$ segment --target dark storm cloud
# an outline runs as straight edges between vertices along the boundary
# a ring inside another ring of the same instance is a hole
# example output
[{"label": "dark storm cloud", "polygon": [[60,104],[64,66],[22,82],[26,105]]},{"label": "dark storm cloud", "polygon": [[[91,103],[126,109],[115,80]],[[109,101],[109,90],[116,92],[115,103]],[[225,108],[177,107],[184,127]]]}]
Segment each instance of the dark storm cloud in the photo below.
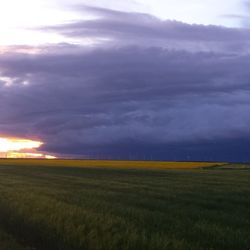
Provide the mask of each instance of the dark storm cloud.
[{"label": "dark storm cloud", "polygon": [[[250,61],[250,56],[229,56],[204,53],[194,54],[186,52],[175,52],[157,48],[146,49],[134,48],[122,48],[111,50],[93,50],[88,52],[81,50],[76,54],[63,54],[11,55],[7,54],[1,57],[0,64],[3,78],[0,91],[0,105],[1,119],[0,130],[6,133],[31,136],[36,135],[47,142],[46,149],[62,152],[80,151],[89,148],[110,148],[119,143],[134,145],[138,144],[153,145],[201,141],[208,141],[249,136],[250,119],[248,115],[250,108],[250,89],[249,82],[250,74],[247,68]],[[14,82],[9,86],[4,86],[4,79],[10,79]]]},{"label": "dark storm cloud", "polygon": [[249,50],[250,29],[245,29],[229,28],[211,25],[209,26],[192,24],[193,25],[171,20],[161,20],[148,14],[138,13],[131,13],[84,6],[76,8],[82,12],[83,17],[85,12],[93,14],[95,18],[90,19],[57,26],[44,28],[46,31],[57,32],[66,36],[89,39],[102,44],[106,41],[106,45],[113,44],[120,46],[126,44],[144,46],[158,46],[177,49],[211,51],[226,51],[232,53],[242,51]]},{"label": "dark storm cloud", "polygon": [[[28,54],[19,48],[17,53],[14,48],[0,57],[0,133],[31,137],[36,136],[46,142],[43,149],[52,153],[102,155],[129,157],[153,154],[156,158],[187,159],[218,159],[220,145],[226,160],[227,152],[232,152],[237,149],[226,147],[227,143],[235,141],[238,143],[244,138],[245,147],[250,139],[250,73],[248,68],[250,64],[250,55],[245,51],[244,56],[240,50],[231,51],[228,49],[208,52],[201,52],[198,47],[194,51],[183,50],[183,45],[188,39],[196,43],[214,41],[215,48],[228,43],[231,36],[237,45],[245,43],[249,35],[247,30],[231,29],[190,25],[173,22],[164,22],[147,15],[125,13],[95,8],[90,10],[98,14],[99,19],[92,21],[56,27],[60,31],[86,37],[97,35],[111,37],[116,41],[116,46],[111,47],[104,44],[88,47],[65,44],[36,48],[36,54]],[[171,50],[154,43],[150,47],[150,42],[155,39],[164,39],[168,35],[181,45],[179,50]],[[131,39],[137,41],[138,33],[143,39],[143,44],[135,42],[134,46],[124,46]],[[246,154],[237,159],[248,158]]]}]

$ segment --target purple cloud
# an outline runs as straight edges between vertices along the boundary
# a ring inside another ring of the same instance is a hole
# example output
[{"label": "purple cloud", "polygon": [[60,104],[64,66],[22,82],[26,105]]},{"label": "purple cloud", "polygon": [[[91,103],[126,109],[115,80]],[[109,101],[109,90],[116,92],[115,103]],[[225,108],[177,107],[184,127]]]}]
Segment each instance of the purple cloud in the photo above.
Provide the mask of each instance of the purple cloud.
[{"label": "purple cloud", "polygon": [[59,33],[65,36],[81,39],[91,39],[93,43],[99,43],[103,46],[126,46],[131,45],[151,47],[152,46],[159,46],[164,48],[193,51],[213,51],[218,52],[236,53],[240,52],[244,53],[249,51],[250,30],[246,28],[229,28],[211,25],[209,26],[192,24],[193,25],[171,20],[162,20],[148,14],[140,13],[133,13],[110,10],[102,8],[84,6],[80,6],[77,10],[81,10],[84,16],[84,12],[91,13],[96,17],[94,19],[78,21],[67,24],[60,25],[52,27],[41,28],[47,31]]},{"label": "purple cloud", "polygon": [[[249,31],[245,29],[230,29],[222,27],[190,25],[171,21],[162,21],[151,16],[137,13],[126,13],[96,8],[87,8],[98,15],[98,19],[47,28],[56,32],[71,36],[113,39],[116,45],[112,47],[102,43],[97,46],[88,47],[79,45],[62,44],[40,48],[36,54],[29,54],[22,52],[7,52],[0,57],[0,112],[1,116],[0,129],[2,133],[24,136],[37,136],[46,142],[43,149],[50,152],[83,154],[97,152],[113,156],[133,151],[141,154],[155,151],[166,157],[166,151],[181,159],[187,154],[193,154],[194,159],[208,151],[212,154],[215,145],[221,145],[226,159],[227,142],[246,140],[245,145],[250,145],[247,140],[250,136],[250,94],[249,73],[250,56],[243,44],[248,45]],[[200,43],[207,48],[213,44],[213,49],[204,50],[195,46]],[[246,152],[240,159],[247,158]],[[171,40],[172,46],[165,46]]]}]

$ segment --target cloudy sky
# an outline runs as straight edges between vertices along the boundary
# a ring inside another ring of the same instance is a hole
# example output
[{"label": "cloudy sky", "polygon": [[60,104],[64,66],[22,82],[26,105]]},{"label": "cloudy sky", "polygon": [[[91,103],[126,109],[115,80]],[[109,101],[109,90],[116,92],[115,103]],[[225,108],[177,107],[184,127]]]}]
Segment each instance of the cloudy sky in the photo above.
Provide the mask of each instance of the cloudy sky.
[{"label": "cloudy sky", "polygon": [[250,161],[250,2],[243,0],[125,0],[121,1],[53,0],[11,0],[0,2],[0,135],[38,140],[44,142],[41,151],[59,156],[144,159]]}]

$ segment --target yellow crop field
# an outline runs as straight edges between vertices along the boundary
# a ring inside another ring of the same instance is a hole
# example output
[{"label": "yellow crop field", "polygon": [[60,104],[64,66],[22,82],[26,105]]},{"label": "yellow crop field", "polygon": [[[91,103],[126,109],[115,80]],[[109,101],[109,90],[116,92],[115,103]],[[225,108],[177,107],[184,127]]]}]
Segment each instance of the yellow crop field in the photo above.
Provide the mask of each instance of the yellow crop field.
[{"label": "yellow crop field", "polygon": [[209,162],[172,162],[150,161],[129,161],[107,160],[66,160],[58,159],[54,160],[38,159],[0,159],[0,165],[5,166],[27,166],[62,167],[76,167],[85,168],[89,167],[104,168],[116,168],[127,169],[125,168],[134,169],[157,169],[161,170],[174,169],[197,169],[207,167],[222,166],[227,163]]}]

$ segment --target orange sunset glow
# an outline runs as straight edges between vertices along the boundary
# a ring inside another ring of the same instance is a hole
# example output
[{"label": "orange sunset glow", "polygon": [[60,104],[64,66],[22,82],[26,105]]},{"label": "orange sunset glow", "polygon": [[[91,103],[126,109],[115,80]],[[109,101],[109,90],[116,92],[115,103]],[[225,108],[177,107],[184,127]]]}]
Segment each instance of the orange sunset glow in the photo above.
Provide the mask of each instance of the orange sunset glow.
[{"label": "orange sunset glow", "polygon": [[32,150],[32,151],[37,149],[44,144],[42,143],[44,142],[27,139],[15,138],[10,138],[0,137],[0,157],[5,158],[40,158],[53,159],[57,158],[55,156],[34,152],[25,152],[28,150]]}]

